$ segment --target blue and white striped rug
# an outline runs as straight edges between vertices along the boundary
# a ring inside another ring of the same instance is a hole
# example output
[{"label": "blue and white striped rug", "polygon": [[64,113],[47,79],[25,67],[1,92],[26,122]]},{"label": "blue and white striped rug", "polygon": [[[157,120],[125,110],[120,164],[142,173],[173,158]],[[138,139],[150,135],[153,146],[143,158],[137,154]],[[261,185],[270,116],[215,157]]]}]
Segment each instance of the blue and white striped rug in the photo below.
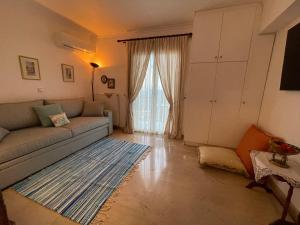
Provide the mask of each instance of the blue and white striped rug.
[{"label": "blue and white striped rug", "polygon": [[110,138],[105,138],[67,157],[12,186],[12,188],[21,194],[39,203],[44,206],[57,212],[63,216],[67,217],[74,221],[84,225],[89,224],[105,202],[117,187],[137,161],[145,152],[149,146],[129,142]]}]

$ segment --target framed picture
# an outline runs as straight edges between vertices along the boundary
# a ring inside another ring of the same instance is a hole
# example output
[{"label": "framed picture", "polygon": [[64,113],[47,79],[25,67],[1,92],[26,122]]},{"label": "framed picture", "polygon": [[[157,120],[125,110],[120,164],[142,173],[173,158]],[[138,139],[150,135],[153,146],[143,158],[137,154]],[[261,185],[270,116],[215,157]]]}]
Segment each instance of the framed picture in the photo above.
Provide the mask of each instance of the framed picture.
[{"label": "framed picture", "polygon": [[19,56],[19,60],[20,66],[21,71],[22,79],[31,80],[39,80],[41,79],[39,65],[38,59],[29,57],[21,56]]},{"label": "framed picture", "polygon": [[70,65],[62,64],[61,63],[62,71],[63,81],[66,82],[74,82],[74,67]]},{"label": "framed picture", "polygon": [[110,89],[115,89],[115,79],[111,78],[110,78],[108,79],[107,80],[107,87]]},{"label": "framed picture", "polygon": [[107,83],[108,78],[107,77],[106,75],[102,75],[101,78],[101,80],[103,84]]}]

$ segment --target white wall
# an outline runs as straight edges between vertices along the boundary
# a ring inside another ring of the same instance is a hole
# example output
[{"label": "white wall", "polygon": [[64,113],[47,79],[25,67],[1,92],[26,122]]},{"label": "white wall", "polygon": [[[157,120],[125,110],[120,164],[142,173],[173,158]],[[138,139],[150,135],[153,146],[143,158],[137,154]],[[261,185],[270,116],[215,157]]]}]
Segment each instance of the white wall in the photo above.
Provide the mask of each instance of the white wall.
[{"label": "white wall", "polygon": [[264,0],[263,2],[264,8],[264,12],[263,10],[261,29],[263,30],[265,29],[275,20],[289,7],[297,0]]},{"label": "white wall", "polygon": [[[97,71],[95,79],[95,94],[111,93],[118,94],[120,99],[120,112],[114,112],[115,116],[117,113],[119,117],[118,126],[123,127],[125,126],[126,109],[127,97],[127,78],[126,63],[127,65],[126,58],[126,45],[122,43],[117,43],[117,38],[107,38],[103,39],[98,39],[97,46],[97,58],[101,66]],[[101,75],[105,75],[109,78],[114,78],[116,83],[115,84],[115,89],[108,89],[107,84],[103,84],[100,80]]]},{"label": "white wall", "polygon": [[[96,42],[96,35],[43,7],[31,0],[19,0],[15,1],[7,0],[0,0],[0,25],[1,29],[0,38],[0,102],[6,102],[42,98],[62,98],[82,96],[86,97],[90,96],[90,77],[91,71],[89,65],[78,56],[71,51],[56,47],[53,40],[55,32],[63,31],[85,40],[93,42]],[[41,81],[31,80],[22,80],[18,58],[19,55],[38,58],[39,62],[41,77]],[[75,70],[75,83],[67,83],[62,81],[61,67],[61,63],[73,65]],[[37,93],[37,88],[43,88],[43,93]]]},{"label": "white wall", "polygon": [[[284,29],[280,30],[277,34],[272,57],[265,91],[259,123],[262,128],[277,136],[284,138],[289,143],[300,146],[300,91],[280,91],[280,86],[282,69],[284,57],[287,34],[288,29],[292,26],[300,22],[300,16],[298,19]],[[298,188],[295,192],[293,202],[299,211],[300,209],[300,191]],[[279,184],[286,194],[287,192],[287,185]],[[300,156],[296,156],[296,160],[300,161]]]}]

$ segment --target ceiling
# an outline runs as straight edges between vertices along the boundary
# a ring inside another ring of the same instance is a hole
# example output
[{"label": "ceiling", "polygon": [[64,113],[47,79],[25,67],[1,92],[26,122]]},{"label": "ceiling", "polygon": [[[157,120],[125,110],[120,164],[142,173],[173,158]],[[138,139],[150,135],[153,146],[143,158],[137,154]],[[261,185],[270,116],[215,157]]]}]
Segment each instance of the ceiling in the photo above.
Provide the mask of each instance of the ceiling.
[{"label": "ceiling", "polygon": [[115,36],[128,33],[134,31],[152,29],[156,27],[163,27],[181,25],[192,24],[193,12],[196,10],[215,8],[248,3],[257,2],[260,0],[36,0],[37,2],[46,7],[84,27],[101,37],[110,36]]}]

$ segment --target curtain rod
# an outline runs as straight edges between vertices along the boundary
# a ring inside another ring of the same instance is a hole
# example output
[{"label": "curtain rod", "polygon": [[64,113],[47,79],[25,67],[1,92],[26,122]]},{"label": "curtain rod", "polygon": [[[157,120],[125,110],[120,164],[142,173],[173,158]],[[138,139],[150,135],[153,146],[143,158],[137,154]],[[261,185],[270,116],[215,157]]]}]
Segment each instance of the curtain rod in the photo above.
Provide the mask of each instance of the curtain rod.
[{"label": "curtain rod", "polygon": [[192,33],[183,33],[181,34],[168,35],[160,36],[152,36],[148,37],[136,38],[129,39],[117,40],[117,42],[121,42],[125,43],[129,41],[143,40],[150,39],[162,38],[171,37],[186,36],[192,36]]}]

